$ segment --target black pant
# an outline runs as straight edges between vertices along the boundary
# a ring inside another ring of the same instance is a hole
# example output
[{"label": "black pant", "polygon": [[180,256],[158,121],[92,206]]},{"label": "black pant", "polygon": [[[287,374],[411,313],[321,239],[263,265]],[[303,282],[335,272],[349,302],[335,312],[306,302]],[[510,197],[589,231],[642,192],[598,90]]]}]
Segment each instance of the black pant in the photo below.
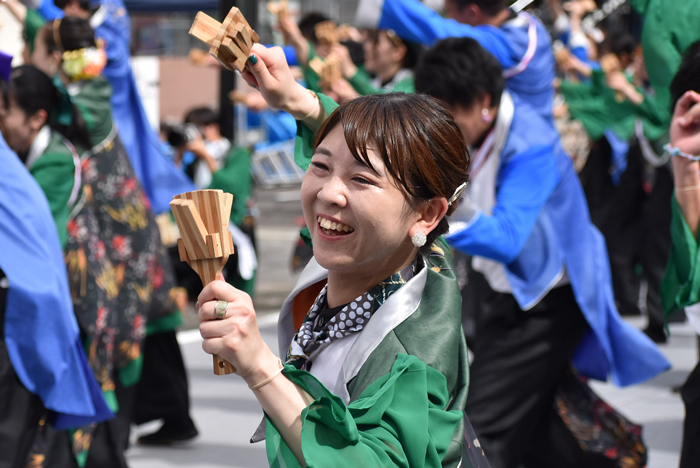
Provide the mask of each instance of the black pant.
[{"label": "black pant", "polygon": [[[39,422],[45,411],[44,407],[39,397],[28,391],[21,382],[16,374],[10,361],[5,342],[5,334],[4,330],[6,303],[8,289],[0,287],[0,468],[23,468],[27,462],[27,458],[39,428]],[[0,280],[6,277],[0,269]]]},{"label": "black pant", "polygon": [[126,388],[121,385],[119,378],[114,377],[115,393],[119,409],[115,418],[99,424],[95,430],[93,439],[91,443],[85,468],[127,468],[125,453],[129,443],[130,427],[137,386]]},{"label": "black pant", "polygon": [[698,364],[691,373],[681,389],[681,394],[686,410],[680,468],[696,468],[700,466],[700,364]]},{"label": "black pant", "polygon": [[[605,185],[604,196],[587,193],[592,220],[605,237],[609,254],[614,291],[619,310],[623,314],[639,314],[638,301],[640,279],[645,279],[648,286],[646,302],[649,319],[649,328],[662,333],[664,325],[664,315],[660,299],[660,286],[664,275],[671,243],[670,230],[671,218],[670,201],[673,194],[673,180],[668,167],[654,168],[644,161],[639,143],[635,141],[630,147],[627,170],[621,175],[619,186]],[[635,271],[635,264],[642,265],[642,278]],[[597,176],[610,179],[608,173],[602,173]],[[598,158],[605,159],[601,153]]]},{"label": "black pant", "polygon": [[589,326],[577,305],[570,285],[554,289],[537,305],[529,311],[522,311],[512,295],[494,292],[480,274],[471,271],[469,278],[478,297],[476,314],[476,333],[471,345],[475,357],[470,369],[471,379],[466,411],[493,468],[577,468],[591,468],[614,467],[615,463],[603,457],[584,452],[554,410],[553,402],[556,386],[569,367],[572,355]]},{"label": "black pant", "polygon": [[142,377],[137,387],[137,392],[133,415],[133,421],[136,425],[163,418],[173,429],[179,429],[185,432],[195,427],[189,413],[190,406],[187,375],[175,331],[152,334],[145,339],[143,349],[144,359]]}]

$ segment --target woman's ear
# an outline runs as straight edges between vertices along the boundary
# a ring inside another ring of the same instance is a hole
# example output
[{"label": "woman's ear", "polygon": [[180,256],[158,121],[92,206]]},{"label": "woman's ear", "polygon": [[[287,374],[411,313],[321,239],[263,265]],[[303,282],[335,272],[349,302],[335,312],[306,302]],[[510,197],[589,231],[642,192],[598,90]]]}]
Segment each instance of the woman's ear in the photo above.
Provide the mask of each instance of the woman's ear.
[{"label": "woman's ear", "polygon": [[45,109],[40,109],[32,115],[28,120],[28,124],[31,130],[35,131],[39,131],[43,126],[47,124],[48,120],[48,114]]},{"label": "woman's ear", "polygon": [[403,64],[405,58],[407,53],[407,48],[405,44],[399,44],[401,45],[393,47],[394,53],[394,60]]},{"label": "woman's ear", "polygon": [[409,231],[409,237],[413,236],[416,232],[421,232],[427,236],[431,232],[436,228],[445,215],[449,207],[447,200],[443,197],[437,197],[419,205],[416,209],[418,216],[416,221]]},{"label": "woman's ear", "polygon": [[62,61],[62,55],[60,51],[55,51],[51,53],[50,58],[55,71],[54,74],[60,69]]}]

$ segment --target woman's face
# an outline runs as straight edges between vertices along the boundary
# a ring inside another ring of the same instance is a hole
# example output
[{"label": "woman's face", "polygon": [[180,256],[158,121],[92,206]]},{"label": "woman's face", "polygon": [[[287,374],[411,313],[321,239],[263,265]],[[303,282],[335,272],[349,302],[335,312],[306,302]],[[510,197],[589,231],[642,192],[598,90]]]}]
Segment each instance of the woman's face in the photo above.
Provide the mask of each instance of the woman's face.
[{"label": "woman's face", "polygon": [[57,73],[61,63],[61,58],[59,52],[49,53],[42,34],[37,34],[35,39],[34,50],[31,56],[31,63],[40,70],[50,77],[52,77]]},{"label": "woman's face", "polygon": [[388,37],[385,31],[379,31],[377,35],[369,34],[363,45],[365,56],[365,67],[367,71],[381,76],[385,73],[393,69],[397,66],[400,66],[403,59],[403,47],[396,47]]},{"label": "woman's face", "polygon": [[36,135],[41,128],[37,116],[31,118],[18,106],[14,100],[10,98],[6,103],[0,94],[0,129],[9,147],[17,153],[23,153],[28,151]]},{"label": "woman's face", "polygon": [[369,149],[370,160],[378,174],[354,159],[346,143],[341,125],[337,125],[318,146],[302,183],[301,196],[305,220],[310,231],[313,244],[314,255],[319,264],[330,271],[364,275],[370,278],[387,272],[385,277],[393,273],[410,259],[414,249],[409,236],[418,216],[409,206],[404,195],[394,184],[387,174],[382,159]]}]

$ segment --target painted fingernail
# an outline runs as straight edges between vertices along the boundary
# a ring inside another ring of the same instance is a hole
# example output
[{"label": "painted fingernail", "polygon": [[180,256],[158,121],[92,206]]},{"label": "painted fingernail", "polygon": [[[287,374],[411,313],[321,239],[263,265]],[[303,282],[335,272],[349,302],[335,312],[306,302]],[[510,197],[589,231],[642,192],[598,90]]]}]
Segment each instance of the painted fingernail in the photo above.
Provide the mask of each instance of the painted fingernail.
[{"label": "painted fingernail", "polygon": [[249,60],[251,64],[256,65],[258,63],[258,59],[256,55],[254,54],[250,56],[248,60]]}]

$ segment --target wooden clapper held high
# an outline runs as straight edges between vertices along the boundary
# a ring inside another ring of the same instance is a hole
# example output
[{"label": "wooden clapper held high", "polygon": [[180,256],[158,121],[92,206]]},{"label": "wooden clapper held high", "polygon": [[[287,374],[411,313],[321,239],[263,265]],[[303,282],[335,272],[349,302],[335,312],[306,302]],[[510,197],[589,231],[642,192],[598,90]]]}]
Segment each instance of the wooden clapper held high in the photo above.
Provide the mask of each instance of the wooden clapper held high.
[{"label": "wooden clapper held high", "polygon": [[200,11],[195,18],[191,28],[189,34],[210,46],[210,54],[215,57],[223,66],[232,71],[236,70],[243,71],[253,44],[259,42],[259,36],[250,26],[238,8],[233,6],[222,23]]},{"label": "wooden clapper held high", "polygon": [[[170,204],[171,209],[180,232],[180,237],[178,241],[178,250],[181,261],[186,261],[191,268],[198,274],[204,286],[220,278],[223,267],[234,250],[232,238],[228,228],[233,196],[220,190],[199,190],[181,194],[174,197]],[[236,369],[229,363],[215,354],[214,359],[214,374],[223,375],[234,373]]]}]

